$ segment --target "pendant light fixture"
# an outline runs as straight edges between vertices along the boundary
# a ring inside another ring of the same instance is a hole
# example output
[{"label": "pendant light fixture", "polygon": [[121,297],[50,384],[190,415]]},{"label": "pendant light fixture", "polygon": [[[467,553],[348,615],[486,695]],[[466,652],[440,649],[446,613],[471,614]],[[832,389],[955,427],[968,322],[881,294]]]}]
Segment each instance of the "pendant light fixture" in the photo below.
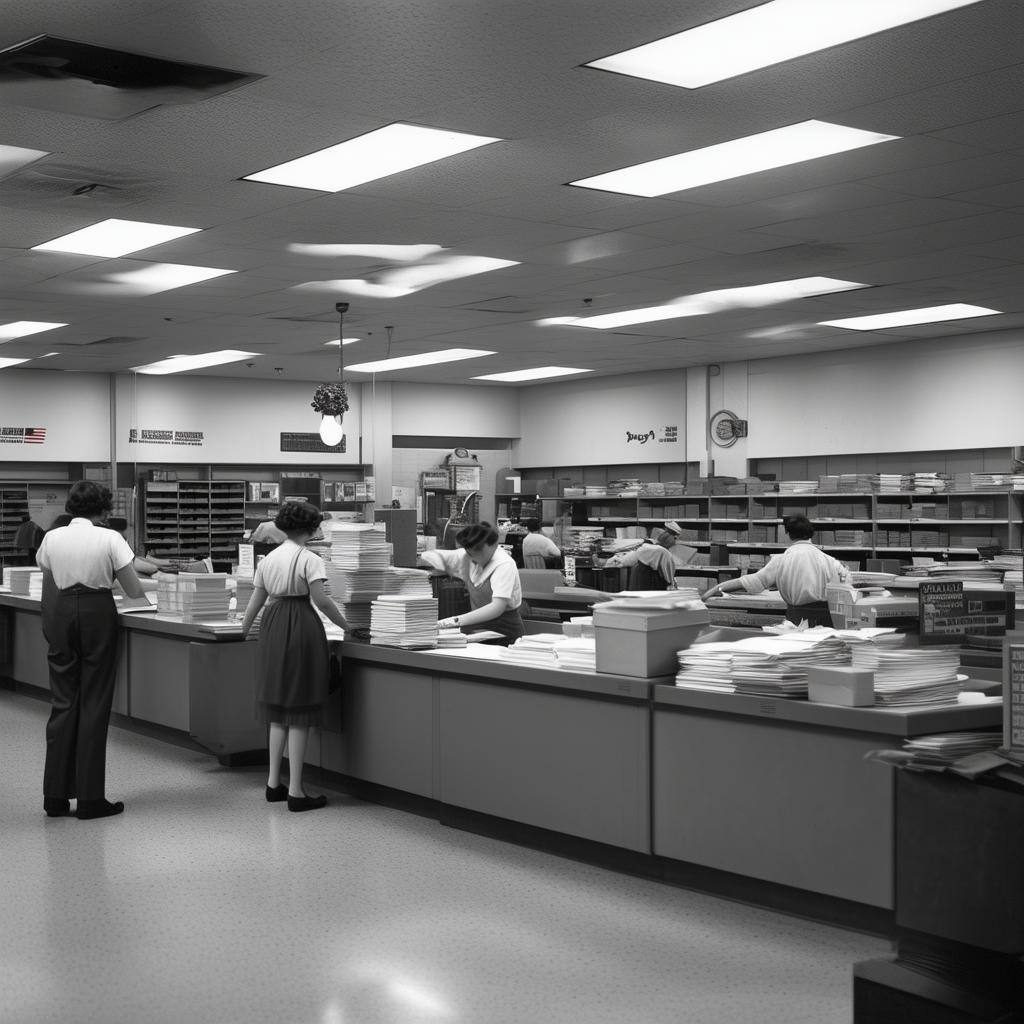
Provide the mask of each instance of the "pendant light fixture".
[{"label": "pendant light fixture", "polygon": [[344,314],[349,308],[349,302],[337,302],[335,308],[339,315],[339,362],[336,381],[319,385],[315,391],[311,405],[322,417],[319,432],[322,441],[326,446],[334,447],[340,444],[344,437],[342,422],[343,415],[349,408],[347,393],[343,378],[344,364],[344,341],[343,322]]}]

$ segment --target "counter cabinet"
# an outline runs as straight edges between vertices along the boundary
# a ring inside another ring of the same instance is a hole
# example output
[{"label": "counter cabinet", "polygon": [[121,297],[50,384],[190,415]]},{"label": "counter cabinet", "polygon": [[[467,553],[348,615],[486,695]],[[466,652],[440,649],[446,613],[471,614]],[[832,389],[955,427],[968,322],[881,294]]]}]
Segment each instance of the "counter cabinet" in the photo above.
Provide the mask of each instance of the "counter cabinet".
[{"label": "counter cabinet", "polygon": [[[1003,714],[999,704],[894,711],[691,691],[673,686],[671,677],[648,679],[532,668],[478,652],[474,656],[403,650],[347,641],[340,645],[343,686],[330,697],[325,726],[310,739],[309,763],[343,777],[357,794],[421,811],[452,824],[642,874],[827,920],[886,932],[892,928],[895,795],[891,770],[862,758],[869,749],[899,746],[902,737],[999,725]],[[253,643],[212,636],[180,623],[127,616],[117,710],[133,718],[187,732],[227,763],[265,748],[265,729],[256,722],[253,707]],[[37,602],[0,594],[0,619],[7,618],[6,676],[45,687],[45,652]]]}]

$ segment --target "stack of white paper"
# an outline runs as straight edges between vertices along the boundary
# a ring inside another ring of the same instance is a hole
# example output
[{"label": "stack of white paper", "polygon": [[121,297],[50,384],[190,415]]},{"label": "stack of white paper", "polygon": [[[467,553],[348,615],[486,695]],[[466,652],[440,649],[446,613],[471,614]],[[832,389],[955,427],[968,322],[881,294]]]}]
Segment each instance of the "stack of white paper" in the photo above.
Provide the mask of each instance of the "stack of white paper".
[{"label": "stack of white paper", "polygon": [[4,585],[10,588],[11,594],[40,599],[42,592],[42,571],[35,567],[5,567],[4,572]]},{"label": "stack of white paper", "polygon": [[592,673],[596,673],[596,641],[592,638],[563,638],[554,647],[556,666],[561,669]]},{"label": "stack of white paper", "polygon": [[435,599],[408,595],[382,595],[371,604],[370,636],[372,644],[409,648],[433,648],[437,642],[438,603]]},{"label": "stack of white paper", "polygon": [[330,542],[329,557],[334,566],[351,570],[385,568],[390,564],[391,546],[386,542],[385,524],[360,524],[331,521],[322,525],[325,536]]},{"label": "stack of white paper", "polygon": [[227,620],[231,595],[227,587],[227,574],[221,573],[204,574],[183,572],[176,575],[163,575],[158,579],[157,600],[158,614],[181,618],[183,622],[190,623],[206,620]]},{"label": "stack of white paper", "polygon": [[543,668],[556,668],[555,644],[565,639],[559,634],[532,634],[520,637],[511,645],[501,649],[501,655],[504,660],[508,660]]},{"label": "stack of white paper", "polygon": [[956,674],[959,664],[959,648],[937,647],[905,648],[890,644],[865,643],[852,646],[853,668],[872,670],[875,675],[875,706],[902,706],[956,703],[961,681]]},{"label": "stack of white paper", "polygon": [[975,753],[998,748],[1002,743],[1002,731],[979,730],[947,733],[914,737],[903,741],[903,750],[945,759],[951,762]]},{"label": "stack of white paper", "polygon": [[469,642],[467,635],[462,632],[459,628],[447,628],[438,630],[436,647],[439,649],[449,649],[467,647]]},{"label": "stack of white paper", "polygon": [[676,678],[676,685],[684,688],[731,693],[736,691],[731,678],[731,669],[735,643],[731,642],[712,642],[695,644],[678,652],[679,668]]}]

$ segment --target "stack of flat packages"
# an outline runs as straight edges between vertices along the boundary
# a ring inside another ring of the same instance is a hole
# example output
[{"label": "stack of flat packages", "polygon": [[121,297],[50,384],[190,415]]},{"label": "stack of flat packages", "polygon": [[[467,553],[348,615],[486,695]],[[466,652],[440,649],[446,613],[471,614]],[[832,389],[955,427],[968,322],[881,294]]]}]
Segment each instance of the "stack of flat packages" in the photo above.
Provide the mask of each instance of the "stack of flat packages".
[{"label": "stack of flat packages", "polygon": [[327,587],[331,597],[345,617],[350,629],[369,628],[371,624],[371,606],[373,601],[381,595],[397,595],[429,599],[433,598],[429,571],[388,566],[382,568],[354,569],[349,570],[338,567],[332,560],[324,562],[328,576]]},{"label": "stack of flat packages", "polygon": [[371,603],[370,635],[372,644],[414,649],[433,648],[437,643],[438,602],[434,598],[406,595],[391,595],[383,594]]},{"label": "stack of flat packages", "polygon": [[41,599],[42,595],[42,571],[35,567],[26,566],[24,567],[6,567],[3,573],[4,585],[9,587],[11,593],[15,595]]},{"label": "stack of flat packages", "polygon": [[593,637],[586,638],[562,638],[554,647],[556,667],[565,670],[592,673],[596,673],[596,641]]},{"label": "stack of flat packages", "polygon": [[158,580],[157,601],[157,614],[179,617],[186,623],[227,620],[231,595],[227,587],[227,573],[192,573],[182,572],[175,575],[168,575]]},{"label": "stack of flat packages", "polygon": [[852,645],[852,667],[874,672],[875,705],[881,707],[893,707],[956,703],[963,678],[957,675],[960,653],[958,648],[932,647],[909,648],[889,642],[856,643]]},{"label": "stack of flat packages", "polygon": [[385,579],[391,562],[391,548],[386,539],[384,523],[366,524],[331,522],[323,523],[324,535],[329,538],[330,546],[325,555],[328,590],[352,629],[369,628],[371,624],[371,603],[379,595],[384,593],[386,588]]},{"label": "stack of flat packages", "polygon": [[849,648],[829,629],[816,634],[813,630],[804,630],[774,636],[768,644],[757,638],[737,641],[731,667],[731,677],[738,694],[806,698],[808,693],[807,668],[812,665],[850,665]]},{"label": "stack of flat packages", "polygon": [[998,749],[1002,743],[1002,729],[994,730],[979,730],[920,736],[904,740],[902,749],[931,759],[944,766],[976,753]]},{"label": "stack of flat packages", "polygon": [[240,617],[243,616],[246,610],[254,589],[254,581],[250,578],[237,578],[235,588],[235,611]]},{"label": "stack of flat packages", "polygon": [[521,635],[513,644],[499,649],[501,657],[506,660],[541,668],[556,668],[555,644],[565,639],[561,634],[547,633]]},{"label": "stack of flat packages", "polygon": [[455,649],[467,647],[469,642],[467,635],[458,628],[438,629],[437,641],[436,645],[438,649]]},{"label": "stack of flat packages", "polygon": [[732,693],[736,691],[731,676],[732,659],[736,642],[721,641],[694,644],[678,653],[679,670],[676,676],[675,685],[682,688]]}]

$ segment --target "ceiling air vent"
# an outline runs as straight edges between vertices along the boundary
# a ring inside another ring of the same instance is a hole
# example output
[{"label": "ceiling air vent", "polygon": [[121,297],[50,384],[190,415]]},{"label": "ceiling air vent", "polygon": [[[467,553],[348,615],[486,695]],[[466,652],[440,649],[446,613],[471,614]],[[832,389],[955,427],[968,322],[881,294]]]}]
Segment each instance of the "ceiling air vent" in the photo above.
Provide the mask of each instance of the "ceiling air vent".
[{"label": "ceiling air vent", "polygon": [[160,105],[198,102],[256,80],[264,76],[164,59],[49,36],[41,35],[0,51],[0,103],[110,120],[120,120]]}]

